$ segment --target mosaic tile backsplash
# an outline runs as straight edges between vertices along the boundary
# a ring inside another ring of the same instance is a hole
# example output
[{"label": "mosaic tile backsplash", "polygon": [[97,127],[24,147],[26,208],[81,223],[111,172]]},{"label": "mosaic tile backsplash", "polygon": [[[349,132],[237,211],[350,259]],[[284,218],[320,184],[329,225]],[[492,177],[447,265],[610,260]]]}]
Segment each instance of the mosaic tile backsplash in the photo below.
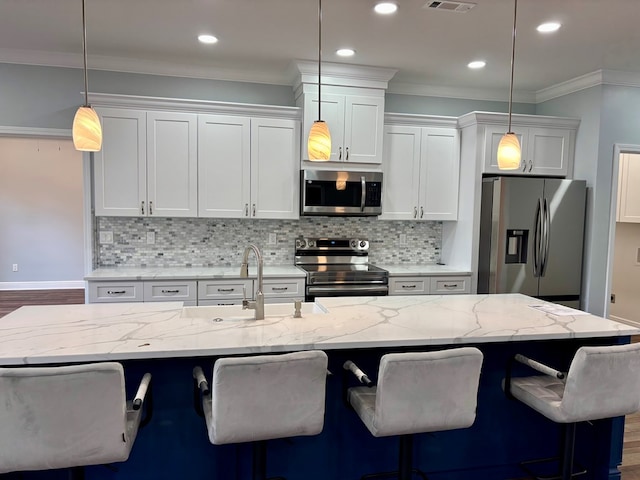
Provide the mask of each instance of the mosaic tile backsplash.
[{"label": "mosaic tile backsplash", "polygon": [[[303,217],[299,220],[166,218],[97,217],[96,222],[97,232],[113,232],[113,243],[98,245],[96,262],[98,267],[112,267],[227,266],[240,264],[243,250],[248,243],[255,243],[262,250],[265,264],[293,264],[295,238],[300,236],[315,237],[350,237],[365,238],[370,241],[370,262],[380,264],[426,264],[440,261],[442,231],[442,222],[381,221],[374,217]],[[268,245],[269,234],[276,233],[276,245]],[[155,243],[147,243],[147,232],[155,233]],[[406,235],[406,244],[400,244],[400,234]]]}]

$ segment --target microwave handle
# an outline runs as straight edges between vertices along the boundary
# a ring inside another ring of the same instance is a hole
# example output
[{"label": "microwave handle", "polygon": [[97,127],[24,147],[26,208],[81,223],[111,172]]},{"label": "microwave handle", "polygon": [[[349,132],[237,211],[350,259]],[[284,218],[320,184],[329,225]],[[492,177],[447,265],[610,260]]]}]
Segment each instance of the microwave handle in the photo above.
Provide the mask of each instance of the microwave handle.
[{"label": "microwave handle", "polygon": [[365,208],[366,198],[366,181],[365,176],[361,176],[361,212],[364,212]]}]

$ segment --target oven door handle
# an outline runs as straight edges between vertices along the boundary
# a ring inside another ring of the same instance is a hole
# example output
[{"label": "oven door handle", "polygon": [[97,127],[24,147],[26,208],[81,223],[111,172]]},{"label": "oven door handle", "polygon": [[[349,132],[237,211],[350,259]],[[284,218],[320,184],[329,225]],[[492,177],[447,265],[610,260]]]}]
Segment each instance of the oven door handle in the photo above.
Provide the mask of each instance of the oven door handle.
[{"label": "oven door handle", "polygon": [[351,293],[355,292],[362,293],[377,293],[386,295],[388,292],[388,286],[384,286],[358,285],[360,286],[351,285],[342,288],[335,286],[311,286],[307,287],[307,293],[310,295],[316,295],[324,293],[339,293],[337,292]]}]

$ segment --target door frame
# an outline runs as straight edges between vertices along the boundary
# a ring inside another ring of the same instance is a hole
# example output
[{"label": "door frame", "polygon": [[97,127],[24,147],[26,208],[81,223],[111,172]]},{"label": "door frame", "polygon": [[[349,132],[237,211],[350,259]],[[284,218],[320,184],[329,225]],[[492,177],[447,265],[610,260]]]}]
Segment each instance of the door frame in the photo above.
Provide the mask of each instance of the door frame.
[{"label": "door frame", "polygon": [[609,318],[611,293],[613,278],[613,269],[615,242],[615,238],[617,211],[618,187],[620,163],[620,156],[623,154],[640,154],[640,145],[632,144],[623,144],[615,143],[612,163],[612,170],[610,206],[610,219],[608,241],[607,264],[607,271],[605,283],[606,293],[603,317]]}]

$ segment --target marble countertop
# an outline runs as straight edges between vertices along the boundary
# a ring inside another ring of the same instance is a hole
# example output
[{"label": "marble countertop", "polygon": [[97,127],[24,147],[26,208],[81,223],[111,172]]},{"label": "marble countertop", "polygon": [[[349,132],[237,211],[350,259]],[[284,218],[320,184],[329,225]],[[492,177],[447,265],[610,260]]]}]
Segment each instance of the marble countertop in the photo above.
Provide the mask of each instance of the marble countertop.
[{"label": "marble countertop", "polygon": [[[97,268],[83,278],[88,281],[151,280],[167,280],[180,279],[187,280],[240,278],[240,265],[235,266],[197,267],[125,267]],[[305,277],[305,272],[293,265],[264,265],[263,274],[265,278],[278,278]],[[257,269],[253,261],[249,266],[249,277],[257,277]]]},{"label": "marble countertop", "polygon": [[[0,365],[12,365],[205,356],[293,351],[307,349],[340,349],[457,344],[624,336],[640,334],[640,329],[588,314],[555,316],[530,306],[535,305],[553,305],[519,294],[497,295],[406,296],[321,298],[317,303],[328,313],[304,313],[302,318],[293,318],[292,314],[270,316],[270,305],[265,305],[267,318],[259,321],[232,316],[253,316],[253,311],[238,312],[236,307],[223,307],[228,314],[202,307],[183,307],[180,302],[36,306],[23,307],[0,319]],[[224,321],[215,321],[214,314]]]},{"label": "marble countertop", "polygon": [[463,276],[470,275],[472,271],[453,267],[447,265],[429,264],[420,265],[410,264],[397,264],[393,265],[385,264],[379,264],[378,266],[388,271],[390,277],[397,276],[445,276],[450,275]]}]

